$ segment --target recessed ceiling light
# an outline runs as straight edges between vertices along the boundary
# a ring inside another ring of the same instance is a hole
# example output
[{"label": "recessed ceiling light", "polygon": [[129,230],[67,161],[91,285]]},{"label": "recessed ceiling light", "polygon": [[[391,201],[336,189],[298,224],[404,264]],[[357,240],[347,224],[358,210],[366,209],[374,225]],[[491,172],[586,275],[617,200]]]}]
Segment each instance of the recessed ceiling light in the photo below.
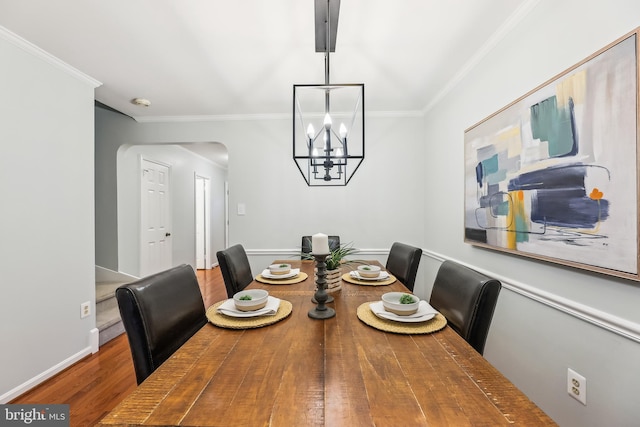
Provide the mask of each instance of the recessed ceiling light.
[{"label": "recessed ceiling light", "polygon": [[146,107],[148,107],[152,104],[151,103],[149,100],[142,98],[135,98],[130,101],[135,105]]}]

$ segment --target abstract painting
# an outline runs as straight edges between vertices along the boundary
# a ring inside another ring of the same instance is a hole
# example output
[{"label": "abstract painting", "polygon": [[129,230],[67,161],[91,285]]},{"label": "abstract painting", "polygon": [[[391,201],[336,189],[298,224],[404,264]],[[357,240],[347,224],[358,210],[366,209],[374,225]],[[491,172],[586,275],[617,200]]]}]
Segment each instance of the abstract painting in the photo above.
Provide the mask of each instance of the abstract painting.
[{"label": "abstract painting", "polygon": [[638,71],[636,30],[613,43],[465,131],[465,239],[467,243],[627,278],[638,280],[638,152]]}]

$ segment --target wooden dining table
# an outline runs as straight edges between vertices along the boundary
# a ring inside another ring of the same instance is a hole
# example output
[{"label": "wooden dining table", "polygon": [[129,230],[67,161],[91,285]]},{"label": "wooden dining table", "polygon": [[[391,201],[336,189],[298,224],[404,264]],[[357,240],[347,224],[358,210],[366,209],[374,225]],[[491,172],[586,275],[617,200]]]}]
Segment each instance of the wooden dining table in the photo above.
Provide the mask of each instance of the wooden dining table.
[{"label": "wooden dining table", "polygon": [[248,287],[267,289],[270,295],[291,303],[291,313],[285,318],[267,326],[245,329],[227,328],[208,323],[99,423],[103,426],[325,426],[495,426],[506,425],[543,426],[556,425],[549,417],[448,326],[433,333],[412,334],[387,332],[367,324],[358,318],[357,310],[364,304],[380,300],[382,294],[392,291],[409,292],[399,280],[384,286],[364,285],[342,282],[339,290],[330,294],[335,300],[326,305],[336,310],[333,318],[321,320],[310,318],[308,313],[317,306],[312,301],[315,292],[314,261],[281,260],[306,273],[308,279],[296,284],[276,285],[254,281]]}]

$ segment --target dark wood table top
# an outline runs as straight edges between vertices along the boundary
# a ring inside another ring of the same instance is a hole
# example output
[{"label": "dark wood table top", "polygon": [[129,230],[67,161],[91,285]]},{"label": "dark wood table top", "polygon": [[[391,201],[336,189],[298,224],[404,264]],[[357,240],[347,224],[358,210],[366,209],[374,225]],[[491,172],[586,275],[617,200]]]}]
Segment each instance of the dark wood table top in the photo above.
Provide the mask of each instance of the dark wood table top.
[{"label": "dark wood table top", "polygon": [[403,335],[380,331],[360,321],[356,314],[357,307],[366,302],[377,301],[384,292],[407,290],[399,281],[387,286],[363,286],[342,282],[341,290],[332,294],[336,301],[327,305],[336,309],[336,316],[326,320],[310,319],[307,313],[316,306],[311,301],[314,291],[313,262],[285,260],[310,275],[303,283],[289,285],[270,285],[254,281],[250,287],[268,289],[271,295],[291,302],[293,307],[291,315],[275,324],[255,329],[226,329],[207,324],[129,396],[101,421],[101,425],[258,426],[491,426],[508,425],[539,426],[556,425],[553,421],[449,327],[427,335]]}]

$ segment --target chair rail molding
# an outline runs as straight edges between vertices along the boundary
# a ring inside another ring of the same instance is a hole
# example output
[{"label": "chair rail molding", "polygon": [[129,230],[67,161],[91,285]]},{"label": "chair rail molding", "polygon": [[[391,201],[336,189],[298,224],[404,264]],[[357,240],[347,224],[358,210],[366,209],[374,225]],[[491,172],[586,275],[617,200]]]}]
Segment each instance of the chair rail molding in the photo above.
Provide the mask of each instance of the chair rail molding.
[{"label": "chair rail molding", "polygon": [[[293,249],[245,249],[248,256],[292,256],[300,256],[301,248],[297,248]],[[374,255],[378,256],[382,255],[386,256],[389,252],[389,249],[367,249],[357,248],[357,251],[355,255]]]},{"label": "chair rail molding", "polygon": [[640,324],[622,318],[614,315],[563,297],[525,284],[512,279],[461,261],[424,249],[422,255],[439,261],[450,260],[454,261],[487,275],[496,278],[502,282],[503,287],[513,292],[574,317],[636,342],[640,343]]},{"label": "chair rail molding", "polygon": [[[545,291],[471,264],[422,248],[423,252],[422,256],[441,262],[451,260],[466,266],[482,273],[500,280],[504,288],[549,307],[638,343],[640,343],[640,324],[622,318],[561,296]],[[294,249],[258,249],[246,250],[248,256],[291,257],[300,255],[300,248]],[[390,249],[359,248],[357,255],[364,255],[381,257],[388,255]]]}]

